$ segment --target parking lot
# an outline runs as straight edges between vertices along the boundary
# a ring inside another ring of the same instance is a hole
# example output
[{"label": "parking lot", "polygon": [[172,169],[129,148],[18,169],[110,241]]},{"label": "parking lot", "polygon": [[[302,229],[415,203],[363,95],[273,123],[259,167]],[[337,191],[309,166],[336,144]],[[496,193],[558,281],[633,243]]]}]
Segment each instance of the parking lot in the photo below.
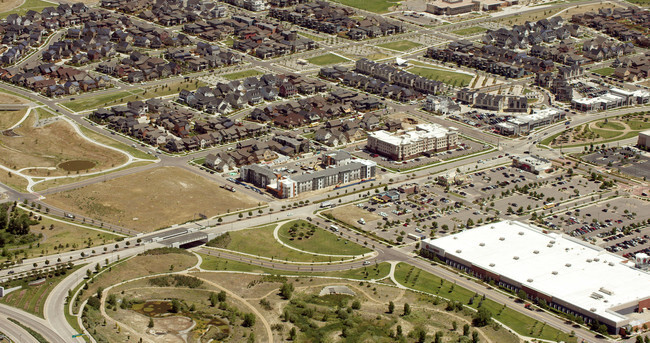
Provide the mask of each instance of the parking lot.
[{"label": "parking lot", "polygon": [[609,251],[628,257],[632,254],[645,250],[649,253],[650,243],[647,238],[650,233],[650,228],[646,227],[650,216],[650,212],[644,211],[649,205],[648,201],[633,197],[619,197],[614,199],[602,201],[586,207],[573,209],[555,214],[546,218],[547,225],[551,227],[560,228],[566,233],[574,237],[581,238],[601,246]]},{"label": "parking lot", "polygon": [[619,169],[626,174],[642,178],[650,178],[650,159],[639,152],[639,150],[633,147],[612,147],[614,148],[601,149],[591,154],[582,157],[584,160],[597,165],[616,170]]}]

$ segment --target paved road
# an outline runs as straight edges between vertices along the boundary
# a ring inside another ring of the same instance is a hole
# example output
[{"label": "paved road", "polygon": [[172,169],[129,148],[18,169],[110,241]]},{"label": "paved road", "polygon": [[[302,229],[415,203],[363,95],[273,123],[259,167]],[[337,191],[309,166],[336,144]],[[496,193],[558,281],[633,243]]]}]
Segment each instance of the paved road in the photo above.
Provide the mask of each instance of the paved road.
[{"label": "paved road", "polygon": [[[51,343],[65,343],[70,341],[65,339],[59,333],[60,328],[53,326],[45,320],[37,317],[33,315],[9,306],[0,303],[0,315],[6,317],[12,318],[18,321],[22,324],[33,329],[41,334]],[[62,317],[64,316],[60,315],[58,316]]]},{"label": "paved road", "polygon": [[19,343],[25,342],[28,343],[38,343],[38,341],[30,334],[25,330],[16,324],[8,320],[6,316],[0,316],[0,331],[14,342]]}]

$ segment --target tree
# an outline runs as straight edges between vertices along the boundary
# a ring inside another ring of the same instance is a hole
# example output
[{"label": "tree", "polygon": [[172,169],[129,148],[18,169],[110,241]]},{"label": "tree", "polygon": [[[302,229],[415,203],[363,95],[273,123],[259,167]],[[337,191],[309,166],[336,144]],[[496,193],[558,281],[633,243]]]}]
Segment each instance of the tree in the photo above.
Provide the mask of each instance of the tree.
[{"label": "tree", "polygon": [[470,331],[470,327],[469,324],[464,324],[463,329],[463,336],[468,336]]},{"label": "tree", "polygon": [[482,307],[478,309],[478,311],[474,314],[472,323],[473,322],[474,326],[481,327],[490,324],[492,316],[492,314],[487,308],[483,307]]},{"label": "tree", "polygon": [[256,318],[254,314],[250,313],[246,313],[244,316],[244,320],[242,324],[242,326],[247,327],[251,327],[255,325]]},{"label": "tree", "polygon": [[152,328],[154,327],[154,323],[153,318],[152,319],[151,316],[148,324],[148,328]]},{"label": "tree", "polygon": [[177,299],[174,299],[173,298],[171,306],[172,304],[171,312],[174,313],[179,313],[181,310],[182,305],[181,304]]},{"label": "tree", "polygon": [[290,283],[283,283],[283,284],[280,289],[280,293],[282,297],[286,300],[288,300],[291,298],[294,288],[292,284]]},{"label": "tree", "polygon": [[224,292],[223,290],[218,293],[217,298],[219,302],[225,302],[226,300],[227,295],[225,291]]},{"label": "tree", "polygon": [[97,289],[97,293],[96,297],[101,300],[103,291],[103,289],[104,288],[100,287]]},{"label": "tree", "polygon": [[424,329],[420,328],[418,330],[418,337],[417,342],[420,343],[425,343],[426,339],[426,332]]},{"label": "tree", "polygon": [[212,307],[215,307],[218,302],[219,302],[218,297],[216,293],[212,292],[210,295],[209,299]]},{"label": "tree", "polygon": [[361,306],[359,301],[357,300],[356,300],[352,303],[351,308],[355,310],[356,310],[360,309],[360,305]]},{"label": "tree", "polygon": [[391,300],[388,305],[388,313],[391,314],[394,312],[395,305],[394,304]]},{"label": "tree", "polygon": [[454,321],[452,323],[452,330],[455,331],[457,330],[457,323],[458,322]]},{"label": "tree", "polygon": [[526,300],[527,298],[527,296],[524,290],[520,289],[517,293],[517,297],[522,300]]},{"label": "tree", "polygon": [[403,309],[403,315],[406,316],[410,314],[411,312],[410,305],[407,303],[405,303]]},{"label": "tree", "polygon": [[297,334],[296,328],[294,327],[292,327],[289,333],[290,340],[295,341]]},{"label": "tree", "polygon": [[435,333],[434,343],[442,343],[442,339],[443,335],[444,335],[442,331],[439,331]]},{"label": "tree", "polygon": [[473,331],[472,334],[472,343],[478,343],[479,341],[479,336],[477,331]]}]

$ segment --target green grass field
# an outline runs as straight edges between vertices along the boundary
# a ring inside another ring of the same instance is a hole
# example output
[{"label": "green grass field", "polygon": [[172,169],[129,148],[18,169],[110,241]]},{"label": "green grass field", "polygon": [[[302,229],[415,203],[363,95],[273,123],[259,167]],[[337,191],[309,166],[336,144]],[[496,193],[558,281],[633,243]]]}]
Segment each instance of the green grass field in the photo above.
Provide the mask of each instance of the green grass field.
[{"label": "green grass field", "polygon": [[263,257],[271,258],[275,260],[282,261],[311,262],[335,262],[341,259],[331,257],[309,254],[288,248],[277,242],[273,236],[273,232],[277,224],[273,224],[262,227],[232,232],[230,234],[231,240],[225,249],[231,250]]},{"label": "green grass field", "polygon": [[311,39],[315,41],[322,41],[326,39],[317,35],[312,34],[300,31],[298,33],[299,35],[309,39]]},{"label": "green grass field", "polygon": [[391,7],[399,5],[401,3],[387,0],[334,0],[334,1],[348,6],[357,8],[371,12],[378,13],[386,13],[390,11]]},{"label": "green grass field", "polygon": [[597,127],[606,129],[615,130],[622,130],[626,129],[619,123],[615,122],[598,122],[596,125]]},{"label": "green grass field", "polygon": [[639,130],[639,131],[643,130],[650,129],[650,122],[647,122],[635,120],[629,120],[631,121],[626,121],[626,124],[633,130]]},{"label": "green grass field", "polygon": [[[475,293],[446,281],[441,282],[440,278],[434,275],[404,263],[399,263],[396,268],[395,273],[395,278],[400,284],[417,290],[439,295],[450,300],[458,301],[464,304],[468,304],[470,298],[475,296]],[[482,300],[482,307],[486,308],[492,312],[493,317],[509,327],[521,335],[539,338],[553,341],[576,342],[576,337],[570,337],[568,334],[552,328],[538,321],[523,315],[509,308],[502,309],[503,305],[488,299]],[[476,309],[480,301],[474,301],[473,305],[468,305]]]},{"label": "green grass field", "polygon": [[478,26],[474,26],[470,27],[457,30],[451,32],[457,35],[466,36],[474,35],[480,33],[486,32],[487,30],[486,28]]},{"label": "green grass field", "polygon": [[[372,250],[351,242],[338,236],[333,233],[319,227],[311,226],[309,222],[302,220],[298,220],[284,224],[280,229],[278,233],[279,238],[286,244],[298,249],[315,253],[338,255],[360,255],[371,252]],[[289,230],[294,224],[299,234],[306,232],[310,226],[315,228],[310,238],[291,237]]]},{"label": "green grass field", "polygon": [[608,67],[604,67],[606,68],[594,69],[596,70],[591,70],[592,72],[603,76],[609,76],[613,74],[615,70],[614,68]]},{"label": "green grass field", "polygon": [[125,91],[113,92],[71,101],[60,103],[64,106],[73,111],[78,112],[107,106],[111,106],[126,102],[126,99],[132,96],[141,94],[145,91],[139,89],[132,91]]},{"label": "green grass field", "polygon": [[348,270],[331,272],[313,272],[307,271],[309,267],[305,267],[305,271],[293,272],[259,266],[237,261],[229,260],[209,255],[199,254],[202,260],[201,268],[208,270],[217,270],[232,271],[249,272],[266,273],[276,275],[318,276],[338,277],[340,278],[364,280],[379,279],[386,277],[390,270],[390,264],[386,262],[379,263],[378,265],[372,264],[366,267]]},{"label": "green grass field", "polygon": [[5,18],[9,15],[15,13],[21,15],[23,15],[30,10],[33,10],[40,13],[44,8],[49,7],[55,7],[59,5],[57,4],[40,0],[25,0],[25,2],[20,6],[12,10],[5,12],[0,13],[0,18]]},{"label": "green grass field", "polygon": [[404,52],[405,51],[422,46],[422,44],[406,40],[399,40],[401,41],[389,42],[391,43],[378,44],[377,46],[393,50],[400,51]]},{"label": "green grass field", "polygon": [[230,80],[235,80],[249,77],[261,75],[264,74],[260,71],[255,69],[249,69],[238,72],[236,72],[228,74],[222,75],[225,79]]},{"label": "green grass field", "polygon": [[349,60],[340,56],[330,53],[326,54],[307,59],[307,61],[313,64],[317,65],[322,66],[341,63],[349,62]]},{"label": "green grass field", "polygon": [[444,83],[449,84],[456,87],[464,87],[468,86],[473,77],[472,75],[439,69],[420,67],[413,67],[408,69],[409,72],[422,76],[429,79],[440,81]]}]

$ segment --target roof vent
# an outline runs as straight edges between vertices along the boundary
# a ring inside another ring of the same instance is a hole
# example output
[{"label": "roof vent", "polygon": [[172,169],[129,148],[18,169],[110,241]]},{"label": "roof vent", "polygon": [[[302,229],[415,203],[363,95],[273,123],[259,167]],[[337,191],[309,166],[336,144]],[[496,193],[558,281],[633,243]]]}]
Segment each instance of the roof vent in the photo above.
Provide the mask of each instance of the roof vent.
[{"label": "roof vent", "polygon": [[520,258],[518,256],[514,256],[513,258],[514,260],[518,260]]},{"label": "roof vent", "polygon": [[603,293],[611,296],[612,294],[613,296],[613,292],[603,287],[602,287],[598,290]]},{"label": "roof vent", "polygon": [[571,265],[572,264],[568,263],[564,265],[567,267],[571,267]]},{"label": "roof vent", "polygon": [[533,281],[533,279],[529,279],[531,278],[527,279],[527,282],[532,283]]},{"label": "roof vent", "polygon": [[547,246],[548,248],[552,248],[553,246],[553,244],[548,244]]},{"label": "roof vent", "polygon": [[590,308],[591,313],[592,312],[595,312],[596,310],[596,308]]},{"label": "roof vent", "polygon": [[490,226],[491,229],[495,229],[495,226]]},{"label": "roof vent", "polygon": [[587,259],[586,262],[590,263],[594,260],[591,259]]},{"label": "roof vent", "polygon": [[535,254],[539,254],[539,250],[534,250],[533,253]]},{"label": "roof vent", "polygon": [[524,235],[524,233],[525,232],[521,231],[517,234],[522,235]]},{"label": "roof vent", "polygon": [[499,239],[500,241],[504,241],[505,239],[505,237],[500,237]]},{"label": "roof vent", "polygon": [[490,267],[494,267],[495,265],[495,263],[490,263],[489,265]]},{"label": "roof vent", "polygon": [[458,239],[458,237],[454,236],[453,238],[454,240]]},{"label": "roof vent", "polygon": [[592,259],[596,262],[600,261],[600,260],[597,256],[596,258]]},{"label": "roof vent", "polygon": [[552,272],[553,275],[557,275],[559,273],[556,271],[552,271]]},{"label": "roof vent", "polygon": [[485,246],[485,243],[482,242],[478,245],[482,247]]},{"label": "roof vent", "polygon": [[609,262],[608,265],[610,266],[614,266],[614,263],[613,262]]},{"label": "roof vent", "polygon": [[551,240],[550,243],[550,244],[554,244],[557,242],[555,240]]},{"label": "roof vent", "polygon": [[456,250],[456,253],[461,253],[462,251],[463,250],[460,249]]}]

